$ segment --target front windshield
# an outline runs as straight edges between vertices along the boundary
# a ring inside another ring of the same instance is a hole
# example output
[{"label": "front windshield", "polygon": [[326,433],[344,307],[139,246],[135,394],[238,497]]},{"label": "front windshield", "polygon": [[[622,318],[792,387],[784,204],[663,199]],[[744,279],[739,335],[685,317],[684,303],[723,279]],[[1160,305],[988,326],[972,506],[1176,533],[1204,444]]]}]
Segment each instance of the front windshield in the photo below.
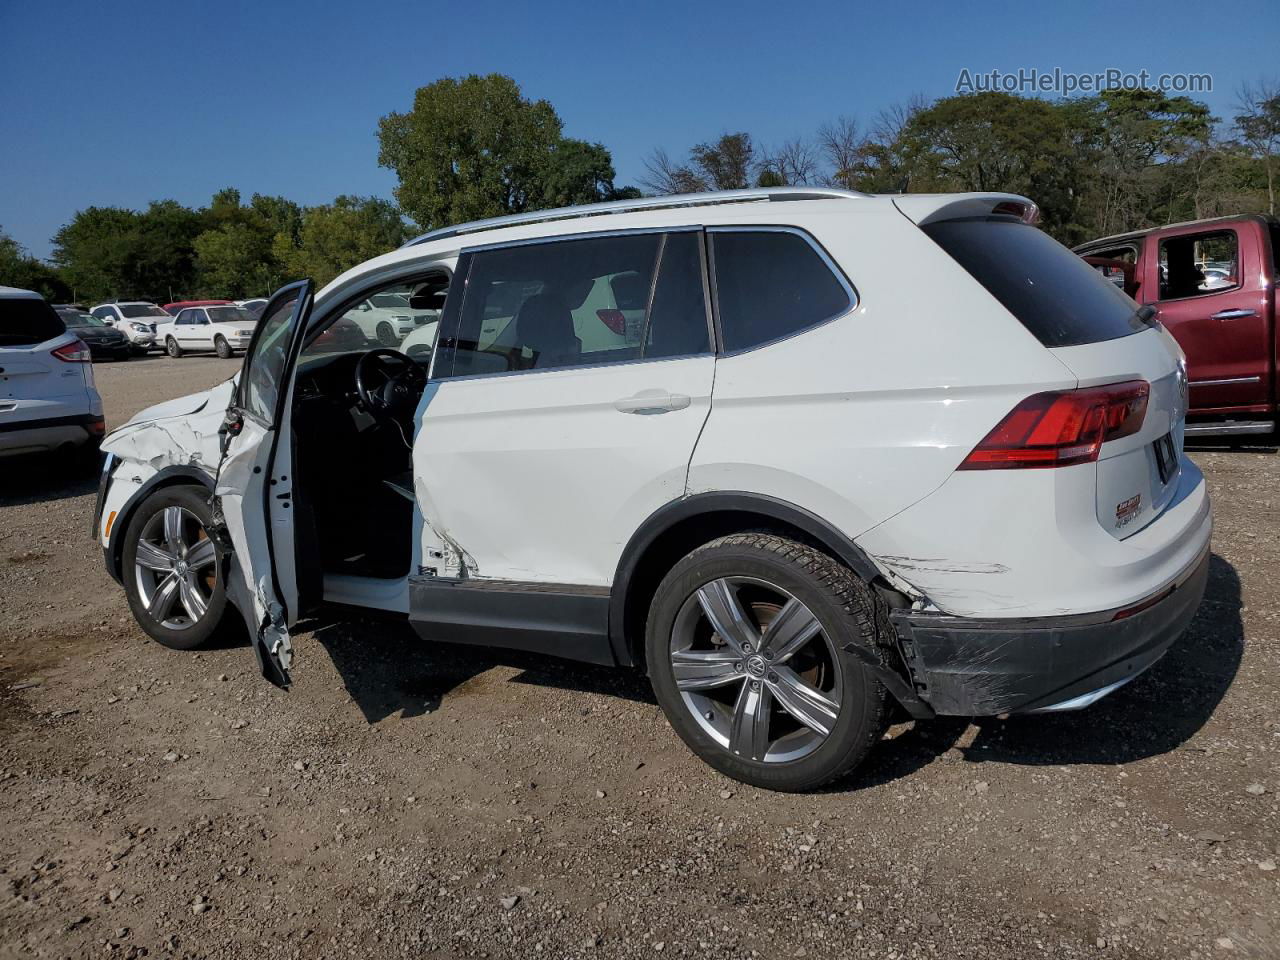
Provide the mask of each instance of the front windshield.
[{"label": "front windshield", "polygon": [[170,316],[161,308],[153,304],[125,304],[118,307],[125,317],[130,319],[142,317],[165,317]]},{"label": "front windshield", "polygon": [[207,312],[211,321],[215,323],[234,323],[253,324],[257,322],[257,318],[251,313],[243,308],[236,306],[215,306],[207,308]]}]

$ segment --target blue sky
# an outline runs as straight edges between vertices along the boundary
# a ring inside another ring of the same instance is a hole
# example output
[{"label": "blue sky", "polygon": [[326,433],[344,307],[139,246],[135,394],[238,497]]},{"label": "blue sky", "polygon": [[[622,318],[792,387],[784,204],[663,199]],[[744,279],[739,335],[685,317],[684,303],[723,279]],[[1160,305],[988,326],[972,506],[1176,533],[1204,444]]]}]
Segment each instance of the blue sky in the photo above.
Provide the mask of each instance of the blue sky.
[{"label": "blue sky", "polygon": [[811,2],[488,2],[174,2],[31,2],[0,0],[0,225],[37,256],[48,256],[51,235],[79,209],[94,204],[140,208],[161,197],[200,206],[225,185],[317,204],[344,193],[390,197],[396,179],[377,165],[376,122],[381,115],[410,107],[413,90],[442,76],[496,71],[513,75],[529,97],[551,100],[570,135],[604,143],[613,153],[621,184],[634,182],[655,145],[681,156],[691,144],[731,130],[747,130],[764,145],[811,132],[840,113],[864,119],[912,94],[949,95],[961,70],[1060,69],[1083,73],[1109,69],[1212,73],[1215,90],[1202,96],[1219,116],[1230,116],[1240,83],[1280,74],[1275,0],[1243,0],[1225,6],[1167,0],[1153,6],[1104,2],[1035,3]]}]

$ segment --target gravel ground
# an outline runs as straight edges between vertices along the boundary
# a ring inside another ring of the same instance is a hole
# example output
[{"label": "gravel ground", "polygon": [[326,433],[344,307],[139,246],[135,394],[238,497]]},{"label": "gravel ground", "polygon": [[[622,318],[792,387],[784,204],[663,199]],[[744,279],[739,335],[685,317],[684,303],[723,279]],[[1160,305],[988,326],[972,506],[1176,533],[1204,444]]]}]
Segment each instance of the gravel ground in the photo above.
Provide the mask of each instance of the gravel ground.
[{"label": "gravel ground", "polygon": [[[690,755],[666,724],[642,679],[619,672],[423,643],[395,622],[309,623],[298,631],[294,689],[285,694],[263,683],[247,646],[183,653],[165,650],[142,635],[88,537],[94,479],[69,480],[40,463],[0,465],[0,956],[581,957],[1280,957],[1280,752],[1277,456],[1269,449],[1196,452],[1212,484],[1218,520],[1209,594],[1190,632],[1146,675],[1084,713],[1008,720],[944,720],[895,726],[852,782],[813,796],[774,795],[726,781]],[[111,425],[156,401],[210,385],[233,373],[237,362],[197,357],[96,366]]]}]

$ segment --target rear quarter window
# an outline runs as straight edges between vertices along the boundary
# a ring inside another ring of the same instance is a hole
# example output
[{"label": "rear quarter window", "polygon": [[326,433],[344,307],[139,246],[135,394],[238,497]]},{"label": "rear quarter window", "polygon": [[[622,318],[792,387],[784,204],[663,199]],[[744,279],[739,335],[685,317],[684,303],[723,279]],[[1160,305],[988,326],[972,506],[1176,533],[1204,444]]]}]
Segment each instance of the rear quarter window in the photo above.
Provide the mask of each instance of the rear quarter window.
[{"label": "rear quarter window", "polygon": [[990,293],[1046,347],[1063,347],[1117,339],[1148,328],[1137,316],[1135,302],[1080,258],[1036,227],[1013,220],[993,219],[961,219],[925,224],[920,228]]},{"label": "rear quarter window", "polygon": [[30,298],[0,298],[0,347],[15,347],[35,345],[62,335],[66,330],[65,325],[50,305],[42,300]]},{"label": "rear quarter window", "polygon": [[718,311],[725,352],[743,351],[792,335],[842,314],[851,307],[854,299],[849,289],[835,274],[812,244],[798,233],[752,229],[710,230]]}]

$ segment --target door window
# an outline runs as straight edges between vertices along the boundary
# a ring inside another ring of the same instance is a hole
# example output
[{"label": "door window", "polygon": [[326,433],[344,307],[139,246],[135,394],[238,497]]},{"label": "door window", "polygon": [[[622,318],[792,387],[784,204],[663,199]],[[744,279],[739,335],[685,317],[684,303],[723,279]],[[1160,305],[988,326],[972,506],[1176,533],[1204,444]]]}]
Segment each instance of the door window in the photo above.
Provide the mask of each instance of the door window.
[{"label": "door window", "polygon": [[1161,240],[1159,246],[1160,300],[1166,300],[1200,296],[1237,288],[1240,283],[1239,248],[1237,233],[1233,230],[1220,230],[1169,237]]},{"label": "door window", "polygon": [[295,311],[298,306],[299,291],[294,287],[287,295],[269,305],[257,327],[253,342],[246,357],[240,388],[239,405],[243,411],[268,424],[273,423],[281,384],[281,378],[287,364]]},{"label": "door window", "polygon": [[436,368],[437,376],[461,376],[500,372],[540,370],[702,353],[710,351],[699,238],[696,232],[640,234],[551,241],[472,253],[457,337],[450,338]]},{"label": "door window", "polygon": [[174,321],[175,325],[187,325],[191,323],[192,312],[188,310],[181,310]]},{"label": "door window", "polygon": [[847,311],[854,301],[847,286],[836,276],[812,244],[796,233],[780,231],[714,231],[710,232],[718,310],[724,349],[728,352],[749,349],[812,327]]}]

